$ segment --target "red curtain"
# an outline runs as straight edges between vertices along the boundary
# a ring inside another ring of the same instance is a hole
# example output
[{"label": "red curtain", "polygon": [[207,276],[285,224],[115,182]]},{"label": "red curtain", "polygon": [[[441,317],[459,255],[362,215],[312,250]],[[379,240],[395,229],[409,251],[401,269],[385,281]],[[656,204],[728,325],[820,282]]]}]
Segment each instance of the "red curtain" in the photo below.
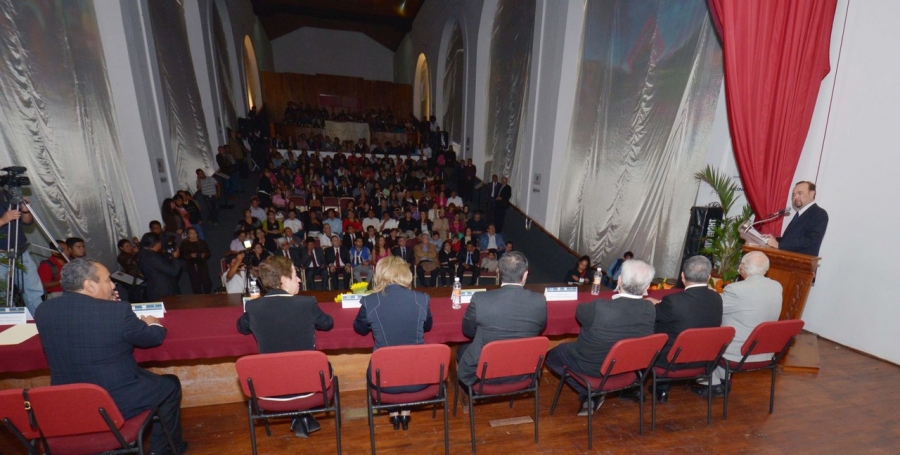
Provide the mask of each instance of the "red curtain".
[{"label": "red curtain", "polygon": [[[727,109],[734,152],[746,196],[758,219],[785,207],[785,200],[792,187],[792,181],[809,128],[821,81],[830,72],[829,53],[831,32],[837,0],[707,0],[722,42]],[[780,235],[782,219],[761,226],[761,232]]]}]

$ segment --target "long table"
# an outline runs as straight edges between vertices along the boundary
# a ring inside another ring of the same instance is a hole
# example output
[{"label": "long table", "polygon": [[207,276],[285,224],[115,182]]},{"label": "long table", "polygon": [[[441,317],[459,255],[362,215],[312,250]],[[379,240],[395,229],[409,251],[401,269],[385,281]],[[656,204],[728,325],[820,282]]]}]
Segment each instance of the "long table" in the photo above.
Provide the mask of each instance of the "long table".
[{"label": "long table", "polygon": [[[219,387],[230,382],[234,374],[232,365],[235,358],[258,353],[255,338],[240,334],[235,325],[242,312],[242,302],[239,295],[225,295],[180,296],[164,299],[168,311],[161,321],[168,331],[165,341],[160,346],[149,349],[135,349],[134,354],[138,362],[156,367],[153,371],[177,373],[183,382],[196,381],[199,388]],[[342,388],[349,390],[363,386],[365,366],[373,345],[372,335],[360,336],[353,331],[352,324],[358,309],[343,309],[340,304],[333,301],[336,291],[306,293],[316,297],[322,310],[334,318],[334,328],[327,332],[316,332],[317,349],[328,352],[337,373],[341,376]],[[24,380],[27,386],[40,385],[46,379],[48,366],[38,335],[16,346],[0,346],[0,388],[21,387]],[[431,297],[430,305],[434,320],[432,330],[425,334],[425,343],[458,343],[470,340],[462,334],[461,323],[466,306],[459,310],[452,310],[448,288],[432,288],[425,290]],[[579,328],[574,316],[576,305],[599,298],[608,298],[613,294],[607,291],[598,296],[589,295],[589,287],[583,287],[578,294],[578,300],[548,302],[548,323],[543,335],[557,337],[578,334]],[[228,400],[239,401],[240,395],[236,382],[231,382],[233,390],[229,391]],[[651,291],[650,295],[659,299],[671,291]],[[546,285],[528,285],[531,290],[541,293]],[[212,385],[209,375],[224,375]],[[185,400],[190,402],[191,398],[186,385]],[[210,404],[207,398],[198,400],[198,404]],[[199,367],[186,372],[182,368]]]}]

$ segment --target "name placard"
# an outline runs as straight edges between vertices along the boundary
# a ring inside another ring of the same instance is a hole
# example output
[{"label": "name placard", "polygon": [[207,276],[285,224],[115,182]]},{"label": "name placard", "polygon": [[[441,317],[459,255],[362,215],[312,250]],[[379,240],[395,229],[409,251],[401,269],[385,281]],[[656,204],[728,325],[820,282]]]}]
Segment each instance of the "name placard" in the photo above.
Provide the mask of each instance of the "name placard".
[{"label": "name placard", "polygon": [[488,291],[485,287],[480,289],[470,289],[461,291],[461,304],[470,304],[472,297],[475,293]]},{"label": "name placard", "polygon": [[573,301],[578,299],[578,287],[547,287],[544,294],[547,301]]},{"label": "name placard", "polygon": [[22,307],[0,307],[0,325],[17,325],[26,323],[26,308]]},{"label": "name placard", "polygon": [[152,316],[160,319],[164,318],[166,310],[163,302],[150,302],[148,303],[139,303],[131,305],[134,312],[138,317],[145,316]]},{"label": "name placard", "polygon": [[360,308],[361,306],[361,299],[366,295],[358,294],[354,294],[343,294],[341,304],[343,308],[347,309]]}]

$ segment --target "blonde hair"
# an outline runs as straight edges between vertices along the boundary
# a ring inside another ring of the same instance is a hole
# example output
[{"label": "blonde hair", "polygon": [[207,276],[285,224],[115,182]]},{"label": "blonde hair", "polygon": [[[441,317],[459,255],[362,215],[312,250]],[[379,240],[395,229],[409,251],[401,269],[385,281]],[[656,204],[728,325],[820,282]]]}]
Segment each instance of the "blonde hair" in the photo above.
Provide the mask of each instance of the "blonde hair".
[{"label": "blonde hair", "polygon": [[374,278],[375,282],[373,292],[378,293],[382,292],[389,284],[396,284],[410,289],[412,282],[412,274],[408,263],[401,257],[391,255],[379,260],[377,264]]}]

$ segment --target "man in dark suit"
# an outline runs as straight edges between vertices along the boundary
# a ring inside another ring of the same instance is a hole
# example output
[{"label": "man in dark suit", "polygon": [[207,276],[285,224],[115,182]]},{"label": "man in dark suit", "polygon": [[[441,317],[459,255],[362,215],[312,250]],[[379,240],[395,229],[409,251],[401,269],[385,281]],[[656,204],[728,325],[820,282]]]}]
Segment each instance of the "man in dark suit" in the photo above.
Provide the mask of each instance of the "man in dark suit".
[{"label": "man in dark suit", "polygon": [[511,192],[511,188],[508,183],[508,179],[505,176],[501,178],[498,194],[495,198],[494,213],[493,223],[495,224],[497,232],[502,232],[506,210],[510,207]]},{"label": "man in dark suit", "polygon": [[398,245],[392,249],[392,255],[402,257],[412,268],[415,264],[415,258],[414,249],[407,246],[406,239],[404,235],[399,236],[397,241]]},{"label": "man in dark suit", "polygon": [[828,222],[827,212],[816,204],[815,200],[816,192],[816,184],[806,181],[801,181],[795,185],[792,195],[792,204],[795,210],[793,217],[782,236],[778,238],[767,236],[767,244],[771,247],[818,257],[821,244],[824,237]]},{"label": "man in dark suit", "polygon": [[[601,299],[579,305],[576,309],[576,319],[582,326],[576,342],[561,344],[549,351],[546,358],[546,365],[561,378],[564,373],[563,365],[575,372],[596,377],[600,374],[602,365],[607,355],[615,343],[624,339],[641,337],[653,334],[656,312],[653,302],[642,297],[654,277],[655,269],[644,261],[632,259],[624,263],[619,282],[620,292],[610,300]],[[579,395],[582,404],[578,416],[587,416],[589,412],[596,412],[603,403],[603,398],[591,403],[587,399],[587,389],[570,377],[567,382]]]},{"label": "man in dark suit", "polygon": [[468,272],[472,272],[471,280],[468,285],[472,286],[476,284],[480,275],[480,252],[476,247],[475,240],[471,240],[466,244],[465,248],[460,251],[458,255],[456,276],[462,280],[463,273]]},{"label": "man in dark suit", "polygon": [[500,289],[474,294],[465,314],[462,324],[463,333],[474,340],[470,343],[460,345],[457,350],[458,370],[458,380],[464,384],[473,385],[476,381],[476,370],[479,357],[484,346],[492,341],[524,338],[538,336],[546,326],[547,318],[547,303],[545,297],[541,294],[523,289],[528,273],[528,262],[523,253],[514,251],[504,255],[499,264],[499,268],[502,284]]},{"label": "man in dark suit", "polygon": [[[328,279],[328,270],[323,251],[321,248],[315,246],[315,238],[309,237],[306,241],[306,248],[302,250],[300,260],[301,268],[305,268],[307,288],[309,290],[324,290]],[[315,279],[317,276],[321,278],[317,285]]]},{"label": "man in dark suit", "polygon": [[273,255],[282,256],[288,258],[295,267],[299,269],[301,265],[301,254],[299,250],[290,246],[290,239],[283,237],[277,238],[278,249]]},{"label": "man in dark suit", "polygon": [[[332,246],[324,251],[325,260],[328,265],[328,271],[332,285],[333,290],[341,289],[348,290],[350,285],[351,269],[351,262],[349,252],[347,249],[342,248],[340,237],[334,234],[331,238]],[[343,278],[340,282],[340,287],[338,286],[339,282],[338,276],[343,273]]]},{"label": "man in dark suit", "polygon": [[[176,447],[178,454],[185,453],[188,445],[182,438],[180,414],[181,384],[175,375],[156,375],[139,367],[132,354],[135,347],[144,348],[159,346],[166,336],[166,329],[152,316],[137,317],[127,302],[118,301],[108,269],[99,263],[81,258],[69,262],[61,271],[62,296],[45,302],[36,310],[35,318],[51,373],[51,384],[56,385],[79,383],[95,384],[107,390],[126,420],[146,410],[157,408]],[[162,426],[155,422],[151,437],[151,453],[171,453]]]},{"label": "man in dark suit", "polygon": [[355,246],[355,240],[358,238],[364,238],[365,236],[356,230],[355,226],[349,225],[346,232],[342,235],[342,247],[348,251]]},{"label": "man in dark suit", "polygon": [[147,301],[157,301],[166,296],[179,294],[178,281],[182,267],[179,257],[179,251],[176,247],[171,253],[171,257],[162,252],[162,245],[160,236],[152,232],[148,232],[143,235],[140,242],[141,248],[137,256],[138,265],[147,284]]},{"label": "man in dark suit", "polygon": [[[668,335],[668,340],[660,354],[656,364],[662,367],[668,366],[666,359],[675,340],[680,333],[688,329],[697,328],[720,327],[722,322],[723,308],[722,297],[716,292],[708,287],[708,283],[712,266],[710,260],[703,256],[697,255],[685,260],[681,276],[686,288],[683,292],[666,295],[656,307],[656,322],[655,333],[664,333]],[[667,402],[671,383],[662,383],[657,386],[657,398],[659,402]]]}]

